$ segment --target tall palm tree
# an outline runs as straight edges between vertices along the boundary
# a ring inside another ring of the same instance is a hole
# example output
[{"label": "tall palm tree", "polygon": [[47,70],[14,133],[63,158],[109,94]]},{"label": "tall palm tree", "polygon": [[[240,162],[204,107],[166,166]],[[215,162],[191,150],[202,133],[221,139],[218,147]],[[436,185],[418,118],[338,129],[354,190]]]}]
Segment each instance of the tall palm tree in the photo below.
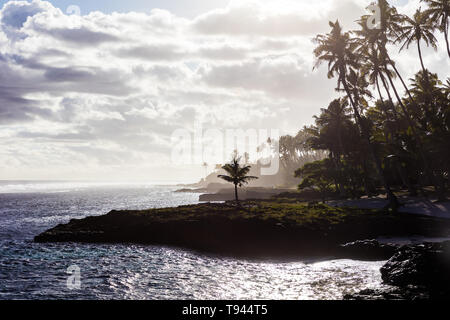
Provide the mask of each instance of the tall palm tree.
[{"label": "tall palm tree", "polygon": [[[410,79],[412,86],[412,91],[418,103],[420,115],[420,122],[426,134],[425,138],[434,163],[432,175],[434,185],[439,196],[439,200],[446,200],[445,191],[445,177],[448,173],[442,172],[442,165],[440,164],[441,158],[436,151],[437,146],[436,141],[442,140],[442,138],[448,137],[449,127],[445,120],[445,116],[448,111],[448,103],[445,90],[437,75],[431,73],[427,70],[426,72],[420,71],[415,75],[414,79]],[[448,140],[446,140],[444,149],[448,150]],[[448,158],[443,161],[448,164]]]},{"label": "tall palm tree", "polygon": [[[393,81],[392,80],[396,74],[401,81],[405,90],[408,94],[411,101],[413,100],[411,93],[396,66],[394,62],[389,55],[386,45],[392,41],[390,39],[396,35],[401,26],[402,18],[397,12],[396,8],[389,5],[386,0],[379,0],[378,3],[381,13],[381,21],[380,28],[370,29],[367,24],[368,15],[362,16],[358,23],[361,28],[354,33],[358,35],[359,49],[358,47],[358,52],[364,56],[371,56],[376,57],[378,66],[377,75],[373,80],[373,85],[379,77],[382,81],[385,90],[388,90],[387,79],[383,79],[383,72],[388,79],[398,99],[397,90]],[[390,72],[388,67],[389,65],[394,69],[395,74]],[[390,92],[386,93],[390,96]]]},{"label": "tall palm tree", "polygon": [[[386,126],[385,139],[386,145],[390,145],[393,147],[391,152],[395,155],[391,157],[405,185],[407,185],[411,195],[416,195],[416,190],[405,172],[405,169],[400,162],[402,149],[401,147],[402,143],[398,137],[399,127],[399,117],[397,110],[390,93],[389,86],[386,81],[384,74],[388,74],[391,78],[391,71],[386,68],[389,66],[381,61],[387,58],[372,47],[371,51],[367,46],[359,49],[364,58],[365,63],[361,66],[362,73],[367,77],[369,84],[376,87],[378,93],[380,104],[376,106],[383,115]],[[379,79],[380,79],[387,94],[389,101],[385,102],[380,88]],[[388,113],[390,109],[392,113]]]},{"label": "tall palm tree", "polygon": [[343,197],[344,195],[344,178],[342,175],[342,168],[341,159],[345,152],[343,137],[344,131],[350,122],[350,118],[347,101],[343,99],[336,99],[331,102],[327,108],[322,108],[321,113],[319,117],[315,116],[315,121],[317,126],[320,131],[320,137],[323,138],[327,149],[331,151],[330,156],[336,169],[337,175],[335,183],[337,189]]},{"label": "tall palm tree", "polygon": [[412,18],[408,17],[407,15],[403,15],[404,20],[404,24],[400,28],[398,37],[394,40],[395,43],[399,42],[403,44],[400,49],[401,52],[404,48],[408,49],[410,45],[414,42],[416,42],[420,60],[423,71],[425,72],[426,69],[423,62],[422,52],[420,43],[423,39],[427,46],[431,46],[437,51],[437,40],[433,32],[435,27],[427,14],[418,9]]},{"label": "tall palm tree", "polygon": [[424,115],[422,118],[426,120],[428,124],[424,129],[428,131],[432,129],[436,129],[433,123],[433,119],[437,117],[439,112],[439,109],[443,108],[440,98],[444,92],[443,88],[441,87],[442,83],[438,78],[437,74],[432,74],[427,69],[426,73],[420,71],[413,77],[415,78],[410,79],[413,93],[418,103],[422,107]]},{"label": "tall palm tree", "polygon": [[228,173],[228,175],[218,175],[218,177],[230,183],[234,184],[235,190],[235,195],[236,203],[240,204],[239,203],[238,192],[238,187],[242,187],[243,185],[247,184],[252,180],[258,179],[258,177],[252,176],[247,176],[252,166],[246,165],[240,166],[241,158],[236,155],[235,154],[230,163],[223,166],[222,169]]},{"label": "tall palm tree", "polygon": [[406,91],[409,91],[401,75],[395,65],[395,63],[390,56],[387,49],[387,44],[392,42],[391,38],[396,38],[403,23],[403,19],[402,15],[398,14],[397,9],[389,4],[386,0],[380,0],[375,4],[380,8],[381,20],[379,28],[371,29],[368,28],[366,23],[369,16],[365,15],[359,21],[361,28],[359,35],[363,37],[363,45],[364,41],[372,46],[376,46],[374,49],[378,50],[380,55],[383,56],[383,62],[387,70],[387,64],[390,64],[404,85]]},{"label": "tall palm tree", "polygon": [[388,96],[390,104],[388,105],[393,112],[396,121],[398,120],[398,116],[388,85],[384,75],[391,72],[391,71],[387,69],[387,63],[382,59],[386,58],[377,51],[372,45],[371,49],[366,46],[361,46],[359,50],[360,54],[364,57],[364,62],[361,67],[362,74],[367,78],[369,84],[376,87],[380,100],[384,105],[384,99],[381,92],[380,85],[380,79]]},{"label": "tall palm tree", "polygon": [[327,108],[321,108],[321,114],[319,117],[315,116],[317,126],[328,131],[334,136],[335,140],[337,139],[337,144],[328,147],[334,152],[339,155],[343,155],[345,151],[344,149],[344,145],[342,140],[342,136],[345,125],[351,120],[348,113],[348,104],[341,99],[336,99],[331,102]]},{"label": "tall palm tree", "polygon": [[426,15],[428,15],[431,21],[435,21],[435,25],[437,29],[444,33],[444,39],[445,37],[447,52],[450,59],[449,33],[449,29],[450,21],[449,23],[450,15],[450,0],[421,0],[428,4],[428,8],[425,12]]},{"label": "tall palm tree", "polygon": [[[409,124],[416,141],[419,145],[419,151],[425,170],[430,177],[433,177],[432,171],[425,153],[422,141],[415,129],[416,125],[411,114],[405,105],[393,81],[396,75],[400,79],[412,105],[416,104],[412,94],[398,70],[394,62],[389,55],[386,45],[394,38],[398,39],[402,32],[402,24],[404,21],[404,16],[398,14],[396,9],[388,4],[386,0],[379,0],[378,3],[381,13],[381,26],[377,29],[369,29],[366,22],[369,16],[365,15],[358,22],[361,28],[355,32],[359,37],[357,41],[359,42],[358,52],[366,62],[363,66],[363,72],[369,76],[369,84],[377,83],[379,77],[388,96],[395,120],[399,119],[394,104],[390,91],[390,87],[392,89],[405,117]],[[390,70],[389,66],[392,67],[395,73]],[[378,92],[381,97],[378,83]]]},{"label": "tall palm tree", "polygon": [[337,73],[338,79],[338,90],[341,84],[344,88],[353,110],[355,118],[360,130],[362,137],[366,140],[376,165],[378,174],[385,188],[390,205],[393,209],[397,209],[398,203],[397,199],[392,191],[383,173],[381,162],[370,140],[368,129],[363,120],[359,111],[358,101],[353,98],[347,79],[347,75],[350,70],[356,70],[360,67],[359,58],[355,51],[359,45],[351,36],[351,32],[343,32],[341,27],[338,21],[334,22],[329,22],[330,27],[332,28],[330,34],[318,35],[315,39],[317,46],[313,52],[317,60],[315,68],[323,62],[328,62],[328,78],[333,78]]}]

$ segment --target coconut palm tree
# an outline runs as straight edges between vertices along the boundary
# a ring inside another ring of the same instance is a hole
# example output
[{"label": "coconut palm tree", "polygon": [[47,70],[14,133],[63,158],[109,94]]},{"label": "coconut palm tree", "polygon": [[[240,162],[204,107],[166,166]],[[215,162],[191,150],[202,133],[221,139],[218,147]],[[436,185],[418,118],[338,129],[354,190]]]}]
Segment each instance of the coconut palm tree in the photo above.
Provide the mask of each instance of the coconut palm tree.
[{"label": "coconut palm tree", "polygon": [[234,155],[230,163],[225,165],[221,168],[229,174],[227,175],[218,175],[218,177],[230,183],[234,184],[235,190],[235,195],[236,203],[240,204],[239,203],[238,192],[238,187],[242,187],[243,185],[247,184],[252,180],[258,179],[258,177],[252,176],[247,176],[252,166],[246,165],[240,166],[241,158],[236,155]]},{"label": "coconut palm tree", "polygon": [[449,109],[449,102],[446,96],[445,87],[442,87],[442,83],[438,78],[437,74],[433,74],[428,71],[419,71],[411,81],[412,91],[418,104],[420,123],[426,135],[424,139],[427,143],[428,149],[434,164],[433,169],[432,176],[436,191],[438,193],[440,200],[446,199],[445,192],[445,182],[447,173],[443,169],[442,158],[445,164],[448,164],[448,159],[442,156],[449,152],[437,152],[439,149],[444,150],[448,150],[448,139],[445,143],[445,147],[437,147],[444,145],[438,141],[446,140],[449,131],[448,121],[445,119]]},{"label": "coconut palm tree", "polygon": [[333,146],[329,146],[332,151],[339,155],[343,155],[345,153],[344,146],[342,139],[342,135],[345,125],[350,121],[350,117],[348,113],[348,103],[341,99],[336,99],[331,102],[327,108],[322,108],[320,116],[315,116],[316,124],[319,128],[324,128],[334,136],[335,140],[337,139],[337,144],[333,144]]},{"label": "coconut palm tree", "polygon": [[[398,13],[396,8],[388,3],[387,0],[379,0],[375,3],[380,10],[381,20],[379,28],[370,29],[367,24],[367,20],[370,16],[364,14],[358,22],[361,28],[355,33],[361,38],[359,39],[361,47],[368,46],[374,50],[378,51],[385,70],[388,70],[388,65],[390,65],[401,82],[411,101],[413,101],[413,98],[406,84],[395,63],[388,53],[387,44],[391,43],[398,37],[401,27],[404,22],[404,17]],[[394,78],[393,74],[386,74],[386,78]],[[396,90],[395,86],[391,80],[392,85],[392,89]],[[385,79],[386,84],[388,79]]]},{"label": "coconut palm tree", "polygon": [[[380,0],[378,3],[381,13],[381,25],[379,29],[369,29],[366,22],[369,16],[362,16],[358,22],[360,26],[360,30],[354,31],[359,37],[357,41],[359,42],[358,53],[362,56],[365,63],[361,68],[368,78],[370,84],[377,84],[379,77],[387,94],[396,123],[399,118],[390,91],[391,88],[403,113],[409,124],[414,137],[419,146],[419,151],[425,170],[430,177],[434,177],[427,157],[424,151],[424,147],[421,138],[415,129],[416,125],[411,114],[400,95],[395,85],[394,80],[396,75],[400,79],[412,105],[416,104],[414,98],[404,80],[396,67],[395,63],[390,57],[387,49],[386,44],[395,41],[390,40],[396,35],[401,35],[402,29],[401,23],[404,16],[399,15],[394,7],[391,7],[386,0]],[[378,91],[381,101],[382,99],[378,84]],[[391,71],[389,67],[392,67],[394,71]]]},{"label": "coconut palm tree", "polygon": [[341,158],[345,155],[345,151],[343,139],[343,135],[350,122],[350,117],[348,107],[348,102],[344,99],[336,99],[331,102],[327,108],[322,108],[320,116],[314,116],[316,125],[319,130],[319,136],[321,141],[330,152],[330,157],[333,161],[333,165],[335,166],[337,175],[335,181],[336,188],[340,192],[341,196],[344,196],[344,178],[342,174],[342,162]]},{"label": "coconut palm tree", "polygon": [[[398,14],[396,8],[389,5],[386,0],[379,0],[378,4],[381,14],[381,23],[379,28],[369,28],[367,23],[368,15],[362,16],[358,23],[360,25],[360,29],[354,32],[358,35],[359,48],[358,49],[359,54],[367,55],[368,51],[369,50],[377,55],[378,62],[382,64],[383,68],[382,72],[378,75],[381,79],[386,90],[389,85],[387,85],[388,79],[391,84],[392,88],[398,96],[396,87],[392,80],[396,75],[400,80],[411,101],[414,100],[403,78],[397,68],[395,63],[391,58],[387,49],[387,44],[393,41],[391,39],[397,35],[402,22],[402,16]],[[390,72],[388,66],[390,65],[395,72],[395,74]],[[383,72],[384,72],[387,79],[383,79]],[[390,92],[387,93],[390,97]]]},{"label": "coconut palm tree", "polygon": [[378,174],[385,188],[390,205],[393,209],[397,209],[398,203],[397,199],[392,191],[383,173],[381,162],[370,140],[368,129],[359,111],[358,100],[353,97],[347,77],[351,70],[358,70],[360,66],[359,61],[360,59],[356,52],[358,45],[357,41],[351,38],[351,32],[344,32],[338,21],[334,22],[329,22],[330,27],[332,28],[330,33],[323,35],[318,35],[315,39],[317,46],[314,51],[314,55],[318,59],[314,68],[318,67],[323,62],[328,62],[328,78],[333,78],[336,74],[338,77],[338,90],[341,84],[344,88],[353,110],[354,116],[362,136],[367,143],[376,165]]},{"label": "coconut palm tree", "polygon": [[446,83],[444,86],[444,90],[447,96],[447,97],[449,100],[450,102],[450,78],[447,78]]},{"label": "coconut palm tree", "polygon": [[365,47],[365,49],[360,49],[359,51],[364,58],[365,63],[362,64],[361,69],[362,73],[367,79],[368,83],[376,88],[378,93],[379,98],[384,105],[384,99],[380,87],[380,80],[388,96],[390,104],[386,105],[392,110],[396,122],[398,119],[398,115],[389,89],[389,85],[385,78],[385,74],[389,73],[390,75],[391,71],[386,69],[387,63],[383,61],[384,55],[379,54],[378,50]]},{"label": "coconut palm tree", "polygon": [[397,42],[402,43],[400,50],[401,51],[406,48],[407,50],[413,42],[416,42],[420,60],[423,71],[425,72],[426,69],[423,62],[422,52],[420,43],[423,39],[427,46],[431,46],[437,51],[437,40],[433,33],[435,27],[428,14],[422,12],[420,8],[419,8],[414,15],[412,19],[406,15],[403,15],[404,20],[404,24],[400,27],[398,36],[394,42],[397,43]]},{"label": "coconut palm tree", "polygon": [[450,59],[450,57],[449,33],[449,29],[450,21],[449,23],[450,15],[450,0],[420,0],[428,4],[428,8],[424,13],[428,16],[431,21],[435,21],[435,25],[438,30],[444,33],[444,39],[445,37],[447,52]]}]

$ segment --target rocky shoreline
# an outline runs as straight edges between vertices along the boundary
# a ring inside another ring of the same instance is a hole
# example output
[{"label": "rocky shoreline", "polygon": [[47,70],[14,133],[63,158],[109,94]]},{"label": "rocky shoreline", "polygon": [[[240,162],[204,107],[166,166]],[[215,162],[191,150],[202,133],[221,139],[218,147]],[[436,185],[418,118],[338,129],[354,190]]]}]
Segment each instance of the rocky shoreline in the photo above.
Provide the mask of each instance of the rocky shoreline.
[{"label": "rocky shoreline", "polygon": [[383,283],[392,286],[390,289],[368,290],[364,290],[358,293],[344,296],[348,300],[450,300],[450,240],[442,243],[425,243],[417,245],[405,245],[397,249],[395,253],[380,270]]},{"label": "rocky shoreline", "polygon": [[141,211],[112,211],[106,215],[72,220],[67,224],[57,226],[35,237],[35,242],[132,243],[178,247],[205,253],[249,259],[295,259],[310,258],[349,259],[365,261],[388,261],[380,270],[383,282],[391,287],[385,290],[368,290],[345,296],[345,299],[359,300],[398,299],[449,299],[450,277],[450,242],[436,244],[408,245],[382,244],[375,240],[360,240],[382,237],[408,237],[413,236],[436,237],[450,237],[450,220],[417,215],[350,208],[339,208],[314,203],[247,201],[238,207],[231,203],[217,204],[208,203],[175,208],[153,209]]},{"label": "rocky shoreline", "polygon": [[208,203],[174,208],[154,209],[139,211],[113,211],[103,216],[89,217],[80,220],[74,219],[67,224],[57,226],[35,237],[35,242],[79,242],[102,243],[137,243],[180,247],[210,253],[235,256],[264,257],[332,256],[365,259],[388,259],[393,248],[375,248],[369,243],[356,243],[342,247],[342,244],[364,239],[371,239],[383,236],[407,236],[412,235],[435,236],[450,236],[450,221],[436,218],[404,214],[394,214],[379,211],[350,208],[337,208],[315,203],[248,201],[237,207],[232,203],[216,204]]}]

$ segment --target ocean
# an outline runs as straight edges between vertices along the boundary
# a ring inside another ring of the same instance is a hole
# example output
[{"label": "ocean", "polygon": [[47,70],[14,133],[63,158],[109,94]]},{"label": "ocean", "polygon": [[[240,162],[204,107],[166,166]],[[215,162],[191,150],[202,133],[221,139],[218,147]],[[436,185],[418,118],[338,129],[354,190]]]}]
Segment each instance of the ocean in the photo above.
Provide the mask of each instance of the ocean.
[{"label": "ocean", "polygon": [[[0,299],[115,299],[159,300],[216,299],[290,299],[299,300],[322,299],[331,300],[342,299],[343,295],[369,288],[382,287],[379,269],[384,262],[366,262],[346,260],[298,261],[293,262],[253,261],[205,255],[179,249],[154,246],[135,245],[59,244],[38,244],[33,242],[34,236],[61,223],[67,223],[70,219],[106,214],[111,210],[155,208],[199,203],[197,193],[174,193],[177,187],[146,184],[125,184],[66,182],[16,182],[0,181]],[[75,270],[76,274],[67,272]]]}]

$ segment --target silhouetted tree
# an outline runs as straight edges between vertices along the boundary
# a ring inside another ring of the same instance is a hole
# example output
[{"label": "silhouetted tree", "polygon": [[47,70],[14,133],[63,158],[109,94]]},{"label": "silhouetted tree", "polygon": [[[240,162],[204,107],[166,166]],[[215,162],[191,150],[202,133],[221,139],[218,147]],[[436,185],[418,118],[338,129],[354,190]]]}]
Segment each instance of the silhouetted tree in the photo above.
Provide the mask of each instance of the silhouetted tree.
[{"label": "silhouetted tree", "polygon": [[435,23],[435,27],[440,31],[443,32],[446,43],[446,47],[449,58],[450,58],[450,50],[448,28],[449,30],[450,8],[450,0],[421,0],[428,4],[428,8],[425,12],[429,19]]},{"label": "silhouetted tree", "polygon": [[431,46],[437,51],[437,40],[433,33],[435,27],[430,19],[429,15],[421,11],[419,8],[414,14],[413,18],[408,17],[407,15],[403,15],[404,23],[399,30],[399,34],[395,42],[398,42],[402,43],[400,50],[401,51],[406,47],[407,50],[411,44],[411,43],[416,42],[420,60],[423,71],[425,72],[426,69],[424,65],[423,60],[420,42],[423,40],[427,46]]},{"label": "silhouetted tree", "polygon": [[390,206],[395,210],[398,206],[398,202],[383,172],[381,162],[370,140],[370,136],[365,122],[360,114],[358,97],[353,95],[353,93],[349,86],[348,76],[351,72],[360,68],[359,60],[360,60],[356,51],[358,44],[356,40],[352,38],[350,32],[343,32],[338,20],[334,23],[329,21],[329,24],[332,29],[329,34],[319,35],[314,39],[318,45],[314,51],[317,61],[316,66],[323,62],[328,62],[328,77],[331,78],[338,74],[338,90],[341,84],[342,84],[352,107],[356,121],[361,133],[369,148],[376,165],[376,169],[386,191]]},{"label": "silhouetted tree", "polygon": [[233,184],[235,188],[235,197],[236,203],[240,204],[239,203],[238,191],[238,187],[242,187],[243,185],[247,184],[252,180],[258,179],[258,177],[246,175],[250,172],[251,166],[247,165],[240,165],[241,158],[235,154],[231,162],[223,166],[222,169],[227,172],[227,175],[218,175],[218,177],[224,180]]}]

